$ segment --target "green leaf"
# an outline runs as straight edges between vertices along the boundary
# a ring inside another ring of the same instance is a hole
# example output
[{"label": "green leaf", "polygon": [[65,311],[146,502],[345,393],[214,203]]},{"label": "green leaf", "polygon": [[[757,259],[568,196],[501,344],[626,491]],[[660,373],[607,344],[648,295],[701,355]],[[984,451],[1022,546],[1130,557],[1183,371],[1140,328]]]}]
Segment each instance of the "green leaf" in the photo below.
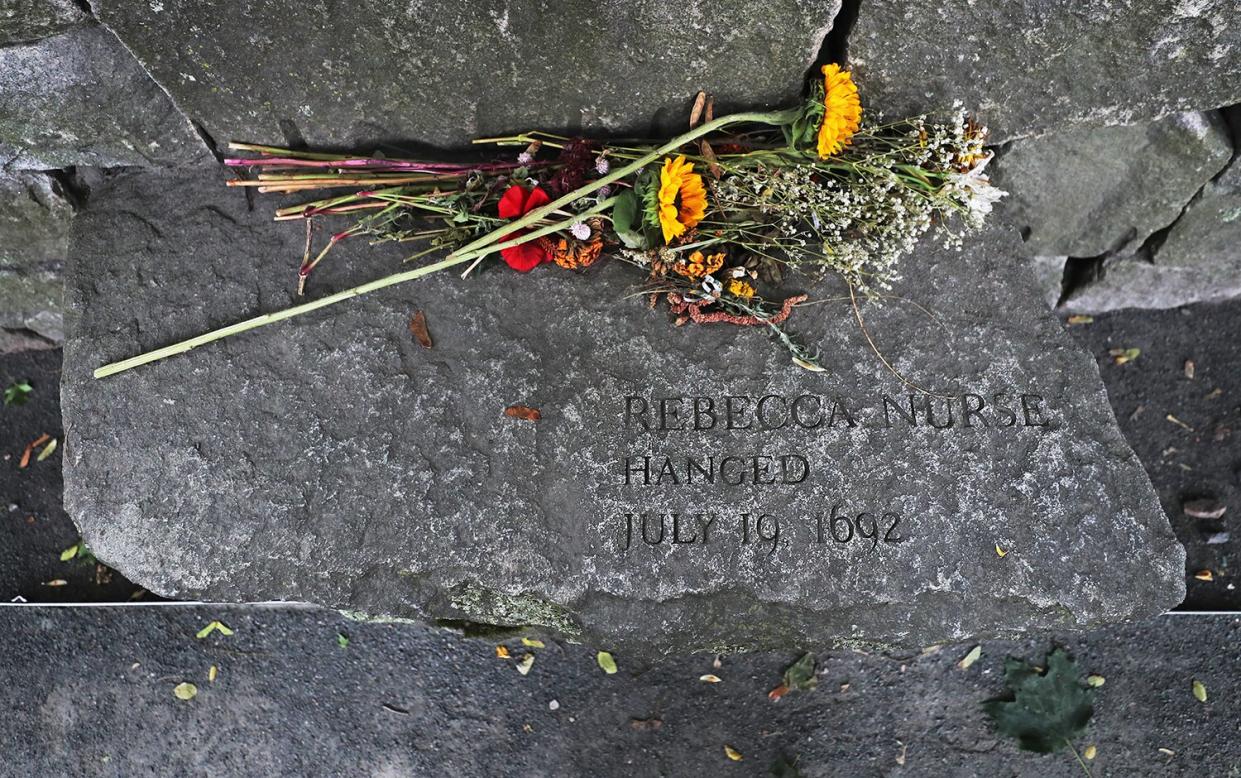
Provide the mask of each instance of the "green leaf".
[{"label": "green leaf", "polygon": [[1194,697],[1200,702],[1205,703],[1208,697],[1206,686],[1201,682],[1195,679],[1192,683],[1192,692]]},{"label": "green leaf", "polygon": [[192,699],[197,695],[198,691],[197,687],[193,684],[188,682],[183,682],[174,687],[173,692],[175,697],[183,701],[188,701]]},{"label": "green leaf", "polygon": [[1083,733],[1093,713],[1092,690],[1081,684],[1076,666],[1061,648],[1047,655],[1045,672],[1040,673],[1037,669],[1023,661],[1009,658],[1005,665],[1007,693],[1005,697],[984,702],[983,706],[999,733],[1016,739],[1020,748],[1041,753],[1051,752],[1070,744],[1071,740]]},{"label": "green leaf", "polygon": [[69,561],[78,555],[80,544],[76,544],[61,552],[59,557],[62,562]]},{"label": "green leaf", "polygon": [[338,646],[342,649],[346,649],[350,643],[350,639],[342,633],[337,633],[337,640]]},{"label": "green leaf", "polygon": [[18,406],[25,404],[33,390],[32,386],[27,382],[18,382],[10,385],[4,390],[3,403],[6,407],[11,405]]},{"label": "green leaf", "polygon": [[196,635],[196,638],[201,639],[205,638],[215,631],[219,631],[223,636],[230,636],[234,634],[234,631],[218,620],[213,620],[199,631]]},{"label": "green leaf", "polygon": [[616,662],[609,652],[601,651],[597,653],[597,662],[601,669],[607,674],[615,674],[618,670]]},{"label": "green leaf", "polygon": [[817,678],[815,674],[816,659],[812,653],[806,653],[784,671],[783,684],[791,690],[809,690],[817,687]]},{"label": "green leaf", "polygon": [[632,190],[625,190],[618,198],[612,212],[613,226],[618,236],[626,247],[634,249],[644,249],[648,247],[647,241],[642,229],[642,225],[638,195]]},{"label": "green leaf", "polygon": [[57,448],[59,439],[53,438],[39,453],[36,458],[37,463],[46,460]]}]

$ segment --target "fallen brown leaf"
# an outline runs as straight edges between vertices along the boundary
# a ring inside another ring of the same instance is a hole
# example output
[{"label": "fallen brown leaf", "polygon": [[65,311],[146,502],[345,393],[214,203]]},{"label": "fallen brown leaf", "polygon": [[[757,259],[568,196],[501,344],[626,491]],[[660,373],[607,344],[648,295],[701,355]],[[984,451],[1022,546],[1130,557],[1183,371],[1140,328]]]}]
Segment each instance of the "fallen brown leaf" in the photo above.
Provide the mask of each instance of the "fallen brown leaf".
[{"label": "fallen brown leaf", "polygon": [[699,123],[705,106],[707,96],[705,91],[699,91],[695,99],[691,112],[689,120],[689,128],[692,129]]},{"label": "fallen brown leaf", "polygon": [[506,416],[517,419],[529,421],[537,421],[541,419],[541,412],[537,408],[521,405],[513,405],[506,408],[504,412]]},{"label": "fallen brown leaf", "polygon": [[424,312],[420,310],[414,314],[409,323],[409,328],[416,341],[424,348],[428,349],[432,348],[433,343],[428,331]]},{"label": "fallen brown leaf", "polygon": [[41,435],[36,439],[27,445],[19,462],[19,469],[24,469],[28,467],[35,448],[50,440],[51,436],[45,433]]}]

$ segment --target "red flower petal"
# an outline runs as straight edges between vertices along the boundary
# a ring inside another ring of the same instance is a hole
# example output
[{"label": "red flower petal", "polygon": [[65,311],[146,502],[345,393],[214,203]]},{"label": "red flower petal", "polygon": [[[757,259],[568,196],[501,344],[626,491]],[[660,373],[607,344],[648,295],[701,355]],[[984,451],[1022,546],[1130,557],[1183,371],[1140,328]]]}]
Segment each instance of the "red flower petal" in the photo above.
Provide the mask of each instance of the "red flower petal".
[{"label": "red flower petal", "polygon": [[[524,273],[528,272],[549,259],[547,252],[535,241],[530,241],[516,246],[501,249],[502,258],[512,269]],[[520,231],[506,236],[501,240],[509,240],[520,236],[526,231]]]},{"label": "red flower petal", "polygon": [[511,186],[505,192],[501,198],[498,205],[498,214],[501,219],[511,219],[520,215],[524,212],[523,206],[527,196],[526,190],[520,186]]}]

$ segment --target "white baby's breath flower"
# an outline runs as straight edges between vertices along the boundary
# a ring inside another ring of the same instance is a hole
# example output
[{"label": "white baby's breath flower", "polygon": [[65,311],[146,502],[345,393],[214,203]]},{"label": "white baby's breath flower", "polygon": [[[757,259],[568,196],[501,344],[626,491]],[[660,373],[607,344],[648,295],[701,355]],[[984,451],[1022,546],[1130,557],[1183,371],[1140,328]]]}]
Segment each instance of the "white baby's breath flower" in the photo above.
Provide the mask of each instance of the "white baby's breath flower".
[{"label": "white baby's breath flower", "polygon": [[571,234],[576,238],[583,241],[589,239],[592,231],[586,223],[578,222],[571,225],[570,230]]},{"label": "white baby's breath flower", "polygon": [[610,164],[606,157],[601,155],[596,158],[595,167],[596,170],[599,175],[606,175],[610,169]]},{"label": "white baby's breath flower", "polygon": [[518,163],[522,165],[526,165],[530,164],[533,160],[533,155],[527,151],[523,151],[518,155],[517,159]]}]

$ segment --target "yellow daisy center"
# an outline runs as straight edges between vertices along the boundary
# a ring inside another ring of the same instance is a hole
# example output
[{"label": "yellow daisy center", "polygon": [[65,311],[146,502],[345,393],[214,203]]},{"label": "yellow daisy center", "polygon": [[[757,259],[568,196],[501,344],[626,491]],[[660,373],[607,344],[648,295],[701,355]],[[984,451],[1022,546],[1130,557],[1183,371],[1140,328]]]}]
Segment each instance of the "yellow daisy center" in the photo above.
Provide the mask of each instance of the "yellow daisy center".
[{"label": "yellow daisy center", "polygon": [[861,116],[861,107],[857,89],[849,72],[843,70],[835,63],[823,66],[822,71],[824,78],[824,117],[817,136],[817,152],[820,159],[825,158],[837,153],[845,146],[849,144],[852,136],[859,129]]}]

